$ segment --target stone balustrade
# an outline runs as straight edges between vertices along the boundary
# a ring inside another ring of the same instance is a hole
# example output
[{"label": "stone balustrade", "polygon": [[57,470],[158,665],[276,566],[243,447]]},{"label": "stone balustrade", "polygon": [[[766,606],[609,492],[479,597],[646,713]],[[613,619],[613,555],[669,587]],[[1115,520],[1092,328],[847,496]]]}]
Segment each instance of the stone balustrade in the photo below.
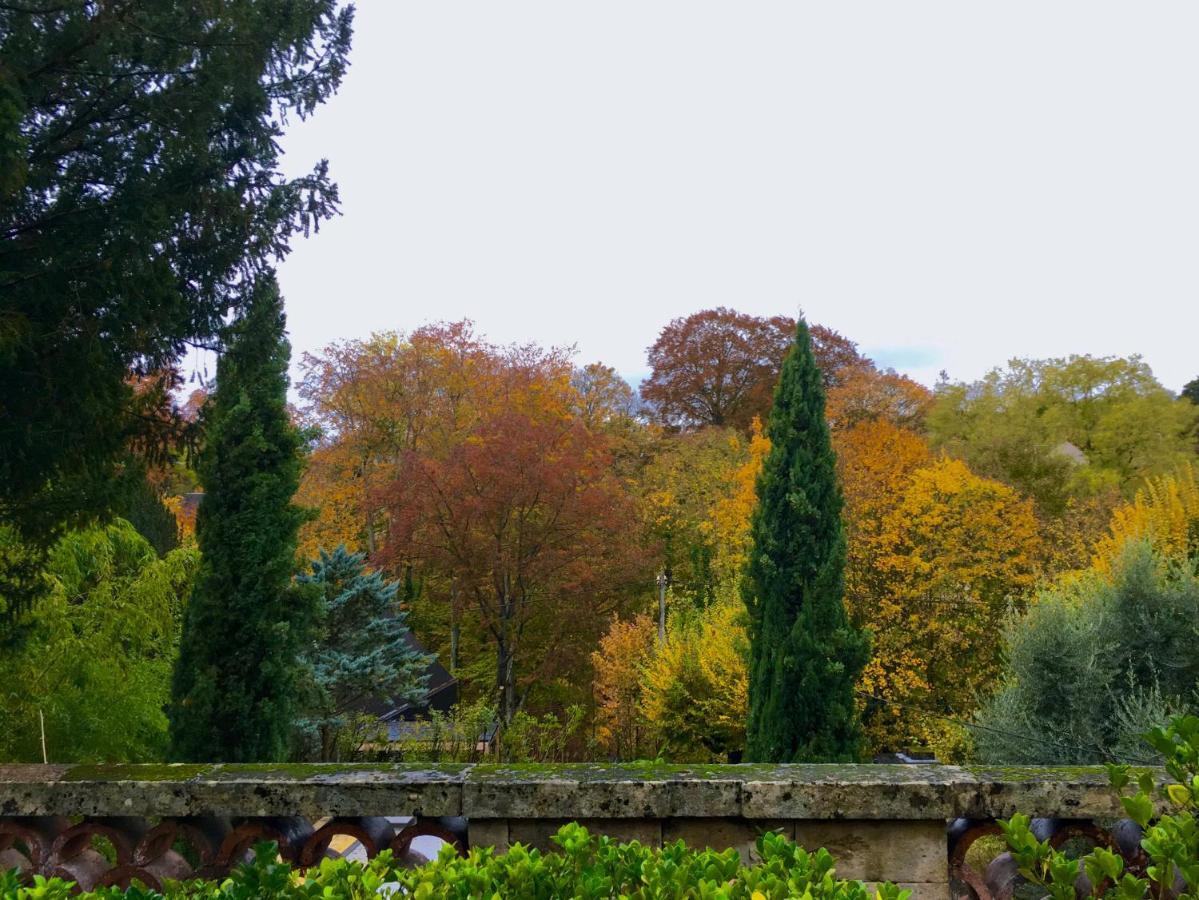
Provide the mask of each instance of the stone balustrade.
[{"label": "stone balustrade", "polygon": [[390,847],[401,859],[411,859],[416,837],[435,837],[460,849],[490,845],[502,851],[515,842],[546,849],[560,824],[577,820],[598,834],[655,845],[682,839],[692,847],[737,848],[747,859],[758,833],[778,829],[808,848],[825,847],[836,856],[841,877],[898,883],[914,890],[914,900],[958,898],[1006,900],[1019,882],[1015,868],[995,840],[997,819],[1021,812],[1035,818],[1040,833],[1054,842],[1102,843],[1121,851],[1135,868],[1138,863],[1137,829],[1126,820],[1101,768],[984,769],[934,765],[374,765],[310,765],[0,766],[0,867],[69,878],[86,887],[139,880],[153,888],[167,878],[220,877],[264,838],[278,842],[283,858],[306,866],[351,844],[368,857]]}]

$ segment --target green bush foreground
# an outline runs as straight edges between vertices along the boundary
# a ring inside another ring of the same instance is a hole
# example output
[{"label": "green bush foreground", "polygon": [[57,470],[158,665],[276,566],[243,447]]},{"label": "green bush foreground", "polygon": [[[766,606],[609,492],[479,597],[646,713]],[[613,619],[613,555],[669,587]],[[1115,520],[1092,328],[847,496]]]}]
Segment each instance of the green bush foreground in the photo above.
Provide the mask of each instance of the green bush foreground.
[{"label": "green bush foreground", "polygon": [[327,900],[363,900],[380,897],[445,898],[647,898],[681,898],[771,900],[798,896],[818,900],[905,900],[910,892],[886,883],[871,892],[860,882],[837,880],[832,856],[823,849],[811,854],[777,833],[762,834],[757,843],[758,863],[745,867],[736,851],[689,850],[681,841],[657,850],[635,842],[623,844],[592,835],[578,824],[561,827],[554,840],[559,849],[545,854],[516,845],[500,856],[489,848],[473,850],[465,859],[446,847],[437,859],[415,869],[400,868],[388,850],[367,864],[328,858],[318,867],[300,873],[277,861],[274,845],[260,845],[253,862],[241,866],[224,882],[192,882],[169,885],[164,893],[137,888],[105,888],[73,896],[71,882],[38,877],[32,887],[19,886],[14,872],[0,873],[0,897],[22,900],[65,900],[69,897],[152,900],[165,897],[192,900],[289,900],[294,897]]}]

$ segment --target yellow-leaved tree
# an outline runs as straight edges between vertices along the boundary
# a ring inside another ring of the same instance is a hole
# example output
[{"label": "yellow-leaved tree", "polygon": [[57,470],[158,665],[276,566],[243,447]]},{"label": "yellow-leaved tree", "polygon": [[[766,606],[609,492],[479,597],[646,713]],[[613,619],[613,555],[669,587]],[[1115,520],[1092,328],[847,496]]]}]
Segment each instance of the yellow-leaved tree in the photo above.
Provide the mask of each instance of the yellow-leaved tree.
[{"label": "yellow-leaved tree", "polygon": [[1183,560],[1199,552],[1199,478],[1190,462],[1180,465],[1174,473],[1150,477],[1136,494],[1134,500],[1115,509],[1112,515],[1108,534],[1101,538],[1097,544],[1094,565],[1101,572],[1110,573],[1130,540],[1148,539],[1156,551],[1168,559]]},{"label": "yellow-leaved tree", "polygon": [[943,458],[912,472],[897,504],[884,517],[878,535],[879,590],[868,609],[860,610],[875,633],[874,654],[862,678],[867,730],[876,749],[898,750],[913,746],[930,746],[943,759],[957,759],[963,752],[967,736],[959,723],[972,715],[982,694],[993,685],[1000,672],[1000,627],[1011,606],[1020,607],[1037,579],[1040,551],[1038,528],[1032,505],[1005,484],[976,475],[960,460]]},{"label": "yellow-leaved tree", "polygon": [[750,519],[757,502],[755,484],[771,445],[763,430],[761,420],[756,417],[752,420],[745,461],[733,472],[730,492],[716,501],[710,513],[715,547],[713,570],[717,582],[732,589],[738,585],[741,573],[748,558],[751,542]]},{"label": "yellow-leaved tree", "polygon": [[639,758],[653,752],[651,731],[642,709],[643,671],[655,651],[656,625],[647,615],[641,614],[630,620],[615,619],[592,656],[595,675],[593,684],[596,707],[597,738],[611,756],[625,760]]},{"label": "yellow-leaved tree", "polygon": [[725,760],[744,749],[748,694],[746,610],[738,598],[726,595],[692,615],[677,615],[669,625],[666,642],[657,647],[643,668],[642,708],[646,719],[654,729],[659,750],[676,760]]}]

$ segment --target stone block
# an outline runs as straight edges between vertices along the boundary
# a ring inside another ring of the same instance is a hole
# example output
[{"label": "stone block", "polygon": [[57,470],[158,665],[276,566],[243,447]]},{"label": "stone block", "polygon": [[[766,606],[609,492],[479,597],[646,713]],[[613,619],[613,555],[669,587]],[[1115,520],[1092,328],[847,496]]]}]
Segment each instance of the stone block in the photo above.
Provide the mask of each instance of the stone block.
[{"label": "stone block", "polygon": [[873,820],[811,821],[804,820],[795,822],[795,840],[807,850],[826,849],[835,857],[837,875],[842,878],[867,881],[920,882],[935,883],[948,882],[948,846],[945,821],[939,820],[917,821],[879,821]]},{"label": "stone block", "polygon": [[[594,835],[604,835],[616,841],[625,842],[637,841],[647,846],[658,847],[662,842],[662,825],[659,819],[604,818],[576,820]],[[509,839],[512,844],[517,843],[544,851],[557,849],[557,845],[551,840],[562,826],[572,820],[556,819],[511,819],[509,829]]]},{"label": "stone block", "polygon": [[467,832],[467,839],[470,848],[483,847],[492,847],[498,852],[505,852],[509,846],[509,824],[507,819],[493,819],[473,818],[468,821]]},{"label": "stone block", "polygon": [[751,852],[759,835],[766,831],[778,830],[789,838],[794,838],[794,823],[786,820],[769,821],[734,818],[675,818],[663,821],[663,844],[670,844],[680,840],[692,848],[722,851],[730,848],[738,850],[743,860],[747,862],[751,861]]},{"label": "stone block", "polygon": [[463,814],[468,816],[582,819],[587,818],[645,818],[675,816],[727,816],[739,813],[741,775],[737,766],[709,767],[717,771],[681,766],[564,764],[555,766],[475,765],[463,782]]},{"label": "stone block", "polygon": [[933,765],[794,764],[748,767],[741,788],[741,814],[748,818],[841,819],[914,819],[949,818],[954,817],[963,783],[973,785],[973,779],[958,767]]}]

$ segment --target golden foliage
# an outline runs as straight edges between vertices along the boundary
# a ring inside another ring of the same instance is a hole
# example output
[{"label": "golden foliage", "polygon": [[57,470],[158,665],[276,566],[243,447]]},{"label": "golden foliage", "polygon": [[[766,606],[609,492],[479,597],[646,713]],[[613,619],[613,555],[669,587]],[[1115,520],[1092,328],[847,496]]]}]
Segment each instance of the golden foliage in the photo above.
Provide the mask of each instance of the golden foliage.
[{"label": "golden foliage", "polygon": [[161,501],[163,505],[175,518],[181,543],[190,544],[195,538],[196,517],[197,505],[185,506],[183,497],[178,495],[163,496]]},{"label": "golden foliage", "polygon": [[297,504],[311,511],[311,517],[301,528],[298,547],[299,558],[303,560],[316,559],[321,549],[332,550],[343,544],[353,553],[368,549],[365,545],[365,527],[363,510],[366,506],[364,493],[366,486],[358,475],[360,470],[343,444],[333,444],[317,448],[310,457],[296,497]]},{"label": "golden foliage", "polygon": [[752,420],[750,437],[746,449],[748,458],[734,471],[730,492],[716,501],[711,510],[712,533],[715,543],[714,573],[718,583],[736,586],[748,557],[751,543],[751,517],[757,502],[756,481],[771,445],[769,439],[764,435],[761,420],[756,417]]},{"label": "golden foliage", "polygon": [[1188,462],[1180,465],[1175,473],[1150,477],[1136,494],[1134,500],[1119,507],[1113,512],[1108,533],[1098,541],[1094,559],[1095,569],[1110,574],[1127,541],[1147,538],[1158,552],[1167,558],[1184,559],[1199,550],[1199,480],[1194,467]]},{"label": "golden foliage", "polygon": [[642,671],[653,654],[656,637],[656,624],[646,615],[642,614],[630,620],[614,619],[609,630],[600,641],[599,649],[591,654],[595,674],[594,689],[596,704],[597,737],[610,753],[620,759],[633,759],[644,755],[650,731],[641,710]]},{"label": "golden foliage", "polygon": [[873,631],[872,657],[860,680],[866,733],[872,751],[932,747],[945,759],[960,754],[965,737],[955,721],[972,713],[978,692],[990,684],[999,672],[998,629],[1010,602],[1019,602],[1035,581],[1041,547],[1033,507],[1004,484],[975,475],[961,460],[933,459],[923,438],[881,419],[860,423],[837,437],[837,446],[846,502],[847,538],[846,605],[852,617]]},{"label": "golden foliage", "polygon": [[744,747],[748,697],[746,612],[742,603],[734,597],[723,597],[692,616],[679,615],[670,624],[666,642],[652,655],[643,669],[642,707],[645,718],[654,727],[660,745],[675,759],[722,759]]}]

